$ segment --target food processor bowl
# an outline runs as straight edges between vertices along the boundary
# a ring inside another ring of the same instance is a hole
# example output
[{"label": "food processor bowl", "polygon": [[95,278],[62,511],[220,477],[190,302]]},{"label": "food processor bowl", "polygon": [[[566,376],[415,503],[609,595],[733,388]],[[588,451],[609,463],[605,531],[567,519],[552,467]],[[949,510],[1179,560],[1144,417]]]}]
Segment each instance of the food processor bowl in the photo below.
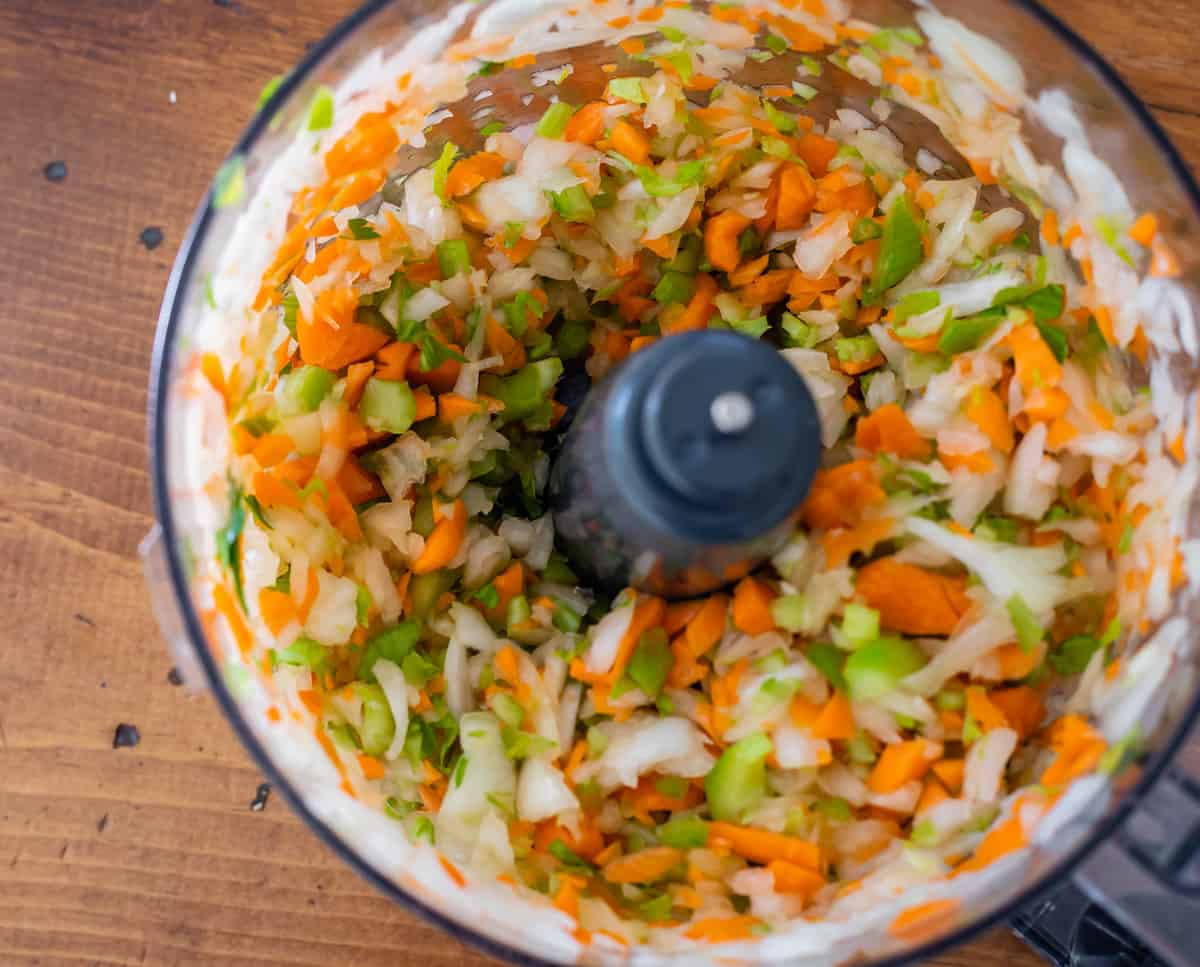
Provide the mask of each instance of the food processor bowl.
[{"label": "food processor bowl", "polygon": [[[229,445],[222,412],[196,388],[217,302],[245,281],[221,275],[260,240],[245,203],[267,188],[295,190],[282,165],[319,89],[350,90],[388,57],[404,58],[414,73],[447,43],[532,22],[553,6],[530,0],[489,0],[476,4],[373,0],[333,31],[285,79],[252,121],[201,205],[176,261],[165,295],[155,349],[149,419],[156,524],[143,549],[155,612],[187,683],[212,695],[267,777],[324,842],[386,895],[490,954],[528,964],[646,962],[694,964],[727,957],[723,948],[622,952],[579,944],[560,913],[519,899],[504,884],[461,878],[427,846],[407,844],[387,815],[341,792],[338,776],[300,723],[268,717],[270,700],[247,655],[249,628],[221,618],[211,579],[213,537],[222,525],[223,448]],[[738,962],[793,965],[917,963],[963,941],[1071,881],[1176,963],[1196,963],[1193,941],[1200,918],[1200,750],[1187,736],[1200,710],[1194,625],[1200,618],[1196,585],[1185,576],[1164,615],[1133,631],[1123,667],[1132,677],[1120,695],[1125,736],[1137,729],[1127,760],[1077,782],[1040,827],[1032,846],[1004,859],[939,912],[902,931],[877,923],[841,932],[821,950],[784,949],[765,937],[735,952]],[[1186,167],[1144,107],[1095,53],[1051,15],[1028,0],[947,0],[942,11],[1014,54],[1039,109],[1022,112],[1028,142],[1039,161],[1061,168],[1064,138],[1084,138],[1116,174],[1135,211],[1153,211],[1179,265],[1160,306],[1181,329],[1174,354],[1135,368],[1136,379],[1158,392],[1175,387],[1189,457],[1200,444],[1193,389],[1200,374],[1192,313],[1200,263],[1200,194]],[[547,50],[526,67],[474,79],[467,98],[428,118],[422,146],[403,146],[391,168],[400,175],[432,161],[447,138],[469,150],[481,143],[477,127],[486,116],[514,123],[538,119],[555,90],[574,101],[598,96],[620,51],[594,43],[569,50]],[[971,169],[924,116],[896,105],[885,123],[902,140],[909,161],[923,147],[965,174]],[[818,91],[808,108],[819,119],[846,107],[869,115],[874,88],[841,70],[808,79]],[[920,6],[895,0],[853,0],[853,15],[886,28],[910,25]],[[767,63],[748,62],[738,80],[757,85],[793,75],[798,54],[788,53]],[[1184,540],[1196,534],[1196,472],[1190,463],[1179,479],[1188,509]],[[571,71],[555,88],[545,80],[566,65]],[[1075,114],[1054,109],[1069,102]]]}]

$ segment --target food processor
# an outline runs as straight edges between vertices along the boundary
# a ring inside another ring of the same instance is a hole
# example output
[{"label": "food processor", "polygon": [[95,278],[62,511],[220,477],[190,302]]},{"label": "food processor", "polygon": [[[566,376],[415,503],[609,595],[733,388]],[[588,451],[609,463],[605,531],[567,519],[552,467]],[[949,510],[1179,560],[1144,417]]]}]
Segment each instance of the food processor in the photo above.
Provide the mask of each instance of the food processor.
[{"label": "food processor", "polygon": [[[213,695],[266,776],[325,842],[385,894],[484,951],[522,964],[716,962],[723,953],[697,950],[608,952],[573,948],[550,913],[528,907],[497,884],[450,890],[431,847],[396,850],[389,819],[341,795],[327,765],[266,721],[264,698],[199,585],[204,550],[223,521],[205,481],[221,477],[219,428],[196,402],[193,384],[215,272],[255,247],[256,227],[244,218],[245,201],[269,188],[299,189],[276,162],[287,153],[318,89],[351,87],[387,57],[408,57],[414,70],[449,43],[537,21],[552,5],[529,0],[428,6],[374,0],[342,24],[279,84],[230,155],[183,243],[164,300],[156,344],[149,414],[156,524],[143,549],[156,614],[187,683]],[[677,337],[639,355],[586,396],[582,393],[550,484],[561,543],[596,583],[619,586],[630,581],[677,597],[708,590],[747,572],[767,553],[799,504],[820,454],[814,407],[802,383],[731,334],[704,333],[717,339]],[[1125,663],[1140,674],[1124,697],[1140,740],[1113,772],[1077,781],[1027,849],[1003,863],[981,886],[961,892],[960,903],[906,933],[871,928],[813,951],[781,950],[764,941],[738,962],[793,965],[918,963],[1006,919],[1053,961],[1065,964],[1197,963],[1200,919],[1200,738],[1190,738],[1200,707],[1192,624],[1200,615],[1193,583],[1184,581],[1161,622],[1137,635]],[[1196,419],[1197,338],[1190,306],[1195,297],[1200,193],[1182,161],[1143,106],[1094,52],[1045,10],[1026,0],[956,0],[940,10],[1016,56],[1033,103],[1073,105],[1073,120],[1026,105],[1026,137],[1037,159],[1058,166],[1063,140],[1084,131],[1093,151],[1113,169],[1136,211],[1154,211],[1179,265],[1157,308],[1181,329],[1167,360],[1138,370],[1136,379],[1158,391],[1172,386],[1188,409],[1181,422],[1191,454],[1200,435]],[[469,103],[430,118],[423,144],[402,147],[397,166],[406,171],[431,162],[444,139],[471,147],[480,140],[473,122],[489,113],[510,121],[538,119],[546,105],[545,72],[570,64],[560,88],[582,99],[601,91],[612,50],[597,42],[574,46],[558,37],[524,69],[474,81]],[[810,114],[831,118],[839,108],[867,111],[875,90],[846,72],[830,71],[814,79]],[[885,122],[911,153],[923,147],[965,174],[971,169],[926,117],[897,107]],[[853,2],[853,15],[884,27],[907,27],[923,5],[887,0]],[[768,63],[749,62],[739,80],[761,86],[792,66],[788,55]],[[1196,469],[1188,464],[1179,478],[1190,509],[1184,539],[1194,536]]]}]

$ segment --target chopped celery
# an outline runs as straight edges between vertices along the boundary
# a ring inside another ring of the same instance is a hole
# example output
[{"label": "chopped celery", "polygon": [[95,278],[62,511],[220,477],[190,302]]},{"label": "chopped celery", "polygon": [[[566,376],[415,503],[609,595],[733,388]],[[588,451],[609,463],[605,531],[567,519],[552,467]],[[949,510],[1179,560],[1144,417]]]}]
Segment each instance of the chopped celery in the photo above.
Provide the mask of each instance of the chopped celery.
[{"label": "chopped celery", "polygon": [[362,724],[359,733],[363,749],[369,756],[381,756],[391,744],[395,731],[395,724],[389,704],[381,686],[356,681],[353,686],[356,695],[362,702]]},{"label": "chopped celery", "polygon": [[1019,594],[1013,594],[1006,603],[1007,610],[1017,636],[1018,643],[1023,651],[1031,653],[1044,637],[1044,631],[1038,621],[1037,617],[1029,606]]},{"label": "chopped celery", "polygon": [[470,254],[466,241],[462,239],[448,239],[437,244],[436,253],[441,273],[443,279],[449,279],[460,274],[469,273],[472,267]]},{"label": "chopped celery", "polygon": [[579,320],[568,320],[563,322],[554,338],[554,347],[560,357],[564,359],[573,359],[584,353],[589,345],[591,328],[587,323]]},{"label": "chopped celery", "polygon": [[497,121],[492,121],[485,125],[479,132],[481,137],[486,138],[494,134],[499,133],[505,130],[505,126],[503,122]]},{"label": "chopped celery", "polygon": [[425,657],[419,652],[414,650],[405,655],[400,664],[402,671],[407,682],[417,688],[422,688],[440,672],[437,665]]},{"label": "chopped celery", "polygon": [[922,239],[924,231],[923,220],[906,192],[898,197],[893,203],[885,218],[880,251],[876,260],[871,282],[864,295],[864,302],[869,305],[880,301],[884,293],[904,280],[923,259]]},{"label": "chopped celery", "polygon": [[918,646],[902,638],[885,636],[870,642],[848,656],[843,671],[851,698],[858,700],[870,700],[891,692],[902,678],[917,671],[927,663],[926,655]]},{"label": "chopped celery", "polygon": [[398,434],[406,432],[411,426],[416,414],[416,402],[412,391],[406,381],[388,380],[372,377],[365,386],[359,408],[359,413],[364,423],[371,429]]},{"label": "chopped celery", "polygon": [[440,596],[448,590],[457,577],[453,571],[439,570],[428,573],[412,576],[409,587],[409,593],[412,604],[412,613],[414,618],[423,621],[432,613]]},{"label": "chopped celery", "polygon": [[595,210],[592,204],[590,196],[582,185],[575,185],[558,192],[548,192],[553,210],[566,221],[585,223],[590,222],[595,216]]},{"label": "chopped celery", "polygon": [[817,801],[813,808],[818,812],[835,821],[846,821],[852,818],[853,814],[852,808],[847,800],[838,796]]},{"label": "chopped celery", "polygon": [[807,611],[806,599],[803,594],[792,594],[776,597],[771,604],[771,612],[773,620],[778,627],[793,633],[800,631],[805,626]]},{"label": "chopped celery", "polygon": [[768,50],[777,55],[785,53],[788,49],[788,42],[781,36],[773,31],[769,31],[764,41],[764,45]]},{"label": "chopped celery", "polygon": [[664,175],[651,166],[638,165],[635,169],[644,188],[649,195],[656,197],[674,197],[688,187],[703,183],[707,170],[707,164],[704,159],[679,163],[674,174],[669,176]]},{"label": "chopped celery", "polygon": [[869,737],[864,733],[860,731],[847,741],[846,747],[848,756],[852,762],[863,764],[869,764],[874,763],[878,756],[874,745]]},{"label": "chopped celery", "polygon": [[668,642],[666,633],[660,628],[654,628],[642,634],[627,666],[626,673],[636,686],[651,700],[656,698],[664,685],[673,660],[673,655]]},{"label": "chopped celery", "polygon": [[655,790],[665,797],[678,800],[685,797],[689,787],[687,780],[677,776],[661,776],[655,782]]},{"label": "chopped celery", "polygon": [[962,743],[965,745],[970,745],[982,737],[983,733],[974,717],[968,713],[965,717],[962,730]]},{"label": "chopped celery", "polygon": [[556,629],[569,633],[574,633],[578,631],[582,622],[582,617],[571,607],[561,602],[557,602],[552,617],[552,623]]},{"label": "chopped celery", "polygon": [[451,142],[447,142],[443,147],[442,151],[432,168],[434,192],[444,205],[448,206],[450,202],[445,193],[446,181],[451,167],[458,153],[458,147]]},{"label": "chopped celery", "polygon": [[274,651],[274,658],[277,663],[305,666],[315,670],[327,667],[329,652],[327,648],[314,640],[305,636],[300,636],[286,648]]},{"label": "chopped celery", "polygon": [[669,270],[664,273],[652,292],[652,297],[661,304],[686,303],[691,298],[694,286],[694,279],[691,275]]},{"label": "chopped celery", "polygon": [[524,719],[525,712],[519,702],[508,692],[495,692],[490,701],[491,709],[503,724],[515,729],[520,727]]},{"label": "chopped celery", "polygon": [[772,743],[768,737],[759,732],[746,737],[727,747],[706,777],[705,786],[709,808],[714,818],[718,820],[738,821],[750,810],[757,806],[766,793],[766,759],[772,749]]},{"label": "chopped celery", "polygon": [[420,635],[420,625],[414,621],[405,621],[394,627],[380,632],[367,641],[358,669],[358,677],[369,683],[375,683],[373,668],[376,661],[382,657],[399,665],[415,646]]},{"label": "chopped celery", "polygon": [[336,374],[328,370],[315,366],[304,366],[290,372],[280,380],[280,410],[285,415],[316,411],[332,389],[337,379]]},{"label": "chopped celery", "polygon": [[951,355],[975,349],[981,343],[995,330],[1004,317],[1003,313],[989,310],[978,315],[962,319],[951,319],[942,329],[938,344],[939,351],[947,355]]},{"label": "chopped celery", "polygon": [[516,627],[530,619],[532,611],[528,599],[523,595],[516,595],[510,600],[507,610],[506,622],[508,631],[510,635]]},{"label": "chopped celery", "polygon": [[668,893],[663,893],[638,905],[638,909],[646,920],[652,923],[670,920],[673,907],[672,896]]},{"label": "chopped celery", "polygon": [[562,361],[556,358],[549,358],[528,364],[510,376],[500,379],[491,378],[481,381],[481,388],[506,404],[502,416],[506,423],[536,416],[563,370]]},{"label": "chopped celery", "polygon": [[879,637],[880,631],[880,614],[876,610],[854,602],[849,602],[844,609],[841,630],[842,634],[852,646],[859,647]]},{"label": "chopped celery", "polygon": [[373,598],[367,587],[359,585],[356,591],[356,619],[358,627],[366,627],[369,623],[368,616],[373,603]]},{"label": "chopped celery", "polygon": [[854,225],[851,232],[852,241],[856,244],[860,244],[869,240],[881,237],[883,233],[883,226],[873,218],[861,218]]},{"label": "chopped celery", "polygon": [[556,838],[549,845],[548,849],[552,856],[567,868],[591,874],[597,872],[595,867],[572,850],[560,839]]},{"label": "chopped celery", "polygon": [[784,342],[786,347],[813,349],[822,339],[818,328],[805,322],[791,313],[785,312],[781,318],[781,326],[784,331]]},{"label": "chopped celery", "polygon": [[910,842],[916,847],[926,847],[935,845],[939,838],[937,826],[928,820],[922,820],[914,825],[910,837]]},{"label": "chopped celery", "polygon": [[553,551],[547,564],[541,573],[542,579],[547,582],[563,584],[578,584],[579,578],[570,567],[565,557],[557,551]]},{"label": "chopped celery", "polygon": [[676,815],[658,827],[657,833],[660,841],[665,845],[681,849],[706,847],[708,840],[708,824],[696,815]]},{"label": "chopped celery", "polygon": [[647,98],[642,85],[642,77],[625,77],[623,78],[615,78],[609,81],[607,87],[607,94],[616,98],[639,104],[647,104]]},{"label": "chopped celery", "polygon": [[1048,655],[1047,660],[1053,670],[1061,676],[1070,676],[1082,673],[1090,661],[1094,653],[1102,647],[1101,642],[1095,637],[1088,635],[1076,635],[1067,639]]},{"label": "chopped celery", "polygon": [[541,137],[551,139],[557,139],[561,138],[566,127],[575,110],[572,106],[563,102],[557,102],[550,105],[536,126],[536,134]]},{"label": "chopped celery", "polygon": [[838,360],[844,363],[862,363],[868,361],[880,351],[874,338],[868,333],[856,336],[836,339],[834,346]]},{"label": "chopped celery", "polygon": [[480,601],[485,607],[494,608],[499,605],[499,593],[494,584],[489,582],[472,593],[471,598]]},{"label": "chopped celery", "polygon": [[899,325],[909,318],[932,310],[940,305],[940,294],[935,291],[921,291],[908,294],[897,303],[893,310],[894,324]]},{"label": "chopped celery", "polygon": [[700,236],[694,233],[688,233],[681,238],[678,250],[674,258],[665,264],[664,269],[689,275],[695,274],[699,267],[703,249],[703,244]]},{"label": "chopped celery", "polygon": [[828,642],[815,642],[808,647],[805,657],[835,688],[846,691],[848,686],[844,673],[846,654],[843,650]]},{"label": "chopped celery", "polygon": [[936,707],[943,710],[954,711],[960,710],[965,707],[965,693],[959,689],[944,689],[935,695],[933,700]]},{"label": "chopped celery", "polygon": [[1046,286],[1025,285],[1005,288],[999,291],[993,299],[991,307],[1022,306],[1030,310],[1036,322],[1049,322],[1060,317],[1065,309],[1065,289],[1060,283]]},{"label": "chopped celery", "polygon": [[327,87],[323,85],[318,88],[310,106],[306,124],[307,130],[314,132],[327,129],[332,126],[334,117],[334,105],[333,92]]}]

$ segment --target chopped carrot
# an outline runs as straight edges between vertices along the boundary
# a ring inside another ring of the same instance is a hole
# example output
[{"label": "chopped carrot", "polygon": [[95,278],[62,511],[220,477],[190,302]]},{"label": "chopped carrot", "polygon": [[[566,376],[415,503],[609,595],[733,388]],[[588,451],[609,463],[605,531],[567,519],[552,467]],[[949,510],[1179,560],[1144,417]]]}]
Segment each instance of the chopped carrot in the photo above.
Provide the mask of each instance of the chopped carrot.
[{"label": "chopped carrot", "polygon": [[446,423],[451,423],[460,417],[476,415],[483,410],[482,404],[477,400],[470,400],[455,393],[443,393],[437,399],[438,413],[439,419]]},{"label": "chopped carrot", "polygon": [[875,409],[870,415],[859,420],[856,427],[855,440],[856,445],[871,452],[884,452],[893,454],[903,459],[928,459],[932,446],[914,427],[902,408],[898,404],[890,403]]},{"label": "chopped carrot", "polygon": [[966,690],[966,712],[976,723],[982,732],[986,733],[997,728],[1008,728],[1010,724],[1003,710],[993,703],[984,688],[980,686],[969,686]]},{"label": "chopped carrot", "polygon": [[[767,253],[760,257],[744,263],[728,275],[728,281],[731,287],[739,287],[747,285],[763,273],[769,263],[770,257]],[[791,273],[789,271],[784,278],[789,281]],[[785,293],[787,288],[786,283],[784,287]]]},{"label": "chopped carrot", "polygon": [[1016,810],[1008,819],[993,826],[976,848],[972,857],[957,867],[954,876],[982,869],[994,861],[1027,845],[1028,839]]},{"label": "chopped carrot", "polygon": [[961,901],[955,898],[943,898],[929,901],[909,907],[900,913],[889,925],[889,931],[893,936],[902,937],[910,941],[926,938],[944,931],[944,926],[955,912],[961,907]]},{"label": "chopped carrot", "polygon": [[835,691],[822,707],[811,727],[813,738],[829,740],[847,740],[855,736],[856,728],[850,699],[841,691]]},{"label": "chopped carrot", "polygon": [[355,312],[358,306],[358,296],[354,289],[346,287],[328,289],[317,296],[311,315],[299,313],[297,320],[297,337],[303,362],[332,370],[338,370],[371,356],[389,342],[389,336],[381,330],[355,321]]},{"label": "chopped carrot", "polygon": [[[427,385],[433,392],[447,392],[452,391],[456,383],[461,367],[459,360],[452,357],[447,358],[435,368],[428,370],[422,369],[420,353],[414,353],[409,358],[406,375],[407,381],[412,385]],[[457,352],[461,352],[461,347],[450,345],[449,347]]]},{"label": "chopped carrot", "polygon": [[771,604],[775,596],[766,584],[750,577],[741,580],[735,588],[732,605],[732,619],[735,626],[746,634],[755,635],[763,634],[775,629],[776,624],[771,612]]},{"label": "chopped carrot", "polygon": [[1011,331],[1006,338],[1013,352],[1017,378],[1023,391],[1028,395],[1035,389],[1041,387],[1047,388],[1057,386],[1062,376],[1062,369],[1053,353],[1033,323],[1024,323]]},{"label": "chopped carrot", "polygon": [[607,105],[602,101],[595,101],[583,106],[569,119],[563,134],[564,140],[591,145],[603,136],[605,124],[605,112]]},{"label": "chopped carrot", "polygon": [[695,276],[692,297],[682,312],[673,318],[663,322],[663,334],[669,334],[707,328],[710,319],[716,310],[714,300],[720,290],[715,280],[707,273],[699,273]]},{"label": "chopped carrot", "polygon": [[773,860],[766,865],[773,877],[775,890],[780,893],[794,894],[809,898],[825,885],[826,879],[819,873],[806,867],[781,860]]},{"label": "chopped carrot", "polygon": [[252,454],[261,467],[266,468],[273,467],[281,463],[295,451],[295,444],[291,437],[281,433],[268,433],[258,438],[253,450]]},{"label": "chopped carrot", "polygon": [[961,790],[965,775],[965,759],[942,759],[932,764],[931,769],[934,774],[950,792],[957,795]]},{"label": "chopped carrot", "polygon": [[930,744],[925,739],[918,738],[889,744],[884,747],[868,778],[868,785],[872,792],[879,794],[885,794],[893,792],[910,782],[922,779],[932,764],[932,759],[927,756]]},{"label": "chopped carrot", "polygon": [[704,228],[704,246],[707,259],[716,268],[722,271],[731,272],[737,268],[740,260],[739,237],[751,224],[751,220],[735,210],[727,210],[709,217]]},{"label": "chopped carrot", "polygon": [[465,506],[460,498],[454,502],[451,513],[442,517],[435,525],[425,544],[423,551],[411,567],[414,574],[428,573],[447,566],[454,558],[462,544],[466,531],[468,516]]},{"label": "chopped carrot", "polygon": [[914,815],[918,816],[950,797],[949,793],[941,782],[933,776],[927,776],[924,782],[921,795],[914,809]]},{"label": "chopped carrot", "polygon": [[806,168],[796,164],[785,164],[780,171],[778,182],[779,190],[775,211],[775,228],[781,231],[789,231],[803,228],[816,202],[817,193],[815,181]]},{"label": "chopped carrot", "polygon": [[879,485],[876,467],[873,460],[859,460],[839,465],[833,469],[819,471],[814,478],[802,513],[810,528],[824,530],[850,526],[860,521],[862,509],[884,501],[887,495]]},{"label": "chopped carrot", "polygon": [[415,406],[414,421],[418,422],[422,420],[431,418],[437,414],[437,401],[427,387],[418,387],[413,391]]},{"label": "chopped carrot", "polygon": [[405,380],[409,361],[417,349],[416,344],[409,342],[392,342],[380,349],[375,355],[376,368],[374,375],[381,379],[388,380]]},{"label": "chopped carrot", "polygon": [[644,131],[622,118],[613,127],[609,135],[609,140],[614,150],[636,164],[645,165],[650,162],[650,142]]},{"label": "chopped carrot", "polygon": [[694,599],[672,603],[667,606],[663,621],[663,628],[669,636],[673,636],[684,630],[687,625],[694,619],[704,606],[706,600]]},{"label": "chopped carrot", "polygon": [[856,592],[871,607],[879,611],[882,628],[910,635],[950,635],[971,604],[966,594],[966,579],[960,576],[948,576],[897,560],[893,557],[884,557],[870,563],[859,570],[856,577]]},{"label": "chopped carrot", "polygon": [[795,146],[795,152],[805,163],[809,171],[816,177],[822,177],[827,173],[829,164],[836,155],[839,146],[837,142],[833,139],[811,133],[807,133],[799,139]]},{"label": "chopped carrot", "polygon": [[992,652],[999,664],[1001,676],[1006,680],[1015,680],[1023,678],[1034,670],[1040,663],[1044,650],[1039,648],[1028,652],[1014,642],[999,647]]},{"label": "chopped carrot", "polygon": [[856,553],[869,553],[880,543],[893,535],[896,522],[889,517],[863,521],[853,527],[834,530],[822,535],[821,542],[825,555],[826,568],[836,568],[845,566]]},{"label": "chopped carrot", "polygon": [[634,605],[634,612],[629,626],[619,644],[612,668],[605,678],[607,684],[614,684],[619,680],[643,633],[653,628],[660,626],[666,609],[663,599],[649,595],[640,595]]},{"label": "chopped carrot", "polygon": [[992,691],[989,697],[992,703],[1001,711],[1011,727],[1015,729],[1022,740],[1030,736],[1037,729],[1045,715],[1045,707],[1039,694],[1031,686],[1023,685]]},{"label": "chopped carrot", "polygon": [[1031,390],[1027,395],[1022,412],[1033,423],[1043,422],[1050,423],[1065,415],[1070,405],[1070,397],[1060,387],[1044,387],[1038,386]]},{"label": "chopped carrot", "polygon": [[740,826],[725,822],[714,821],[709,823],[710,846],[715,838],[725,841],[733,851],[744,858],[764,864],[778,859],[812,870],[820,870],[822,865],[821,849],[817,844],[800,838],[755,827]]},{"label": "chopped carrot", "polygon": [[693,920],[684,931],[684,935],[690,939],[711,943],[722,943],[748,939],[752,937],[760,921],[750,915],[736,915],[728,917],[711,917]]},{"label": "chopped carrot", "polygon": [[375,370],[375,363],[371,359],[362,362],[353,364],[348,367],[343,394],[343,400],[349,408],[353,408],[357,406],[367,381]]},{"label": "chopped carrot", "polygon": [[271,632],[277,636],[291,623],[298,620],[298,611],[290,593],[269,588],[263,588],[259,594],[259,609],[265,623]]},{"label": "chopped carrot", "polygon": [[706,599],[697,614],[687,625],[685,631],[685,638],[689,652],[695,659],[703,656],[721,639],[725,630],[728,611],[728,600],[724,595],[716,594]]},{"label": "chopped carrot", "polygon": [[613,859],[602,868],[602,876],[611,883],[620,884],[645,884],[652,883],[662,878],[683,861],[684,855],[681,850],[666,846],[648,848]]},{"label": "chopped carrot", "polygon": [[1011,453],[1014,446],[1013,432],[1003,400],[994,390],[984,387],[976,387],[969,396],[965,410],[965,416],[986,436],[993,447],[1005,454]]},{"label": "chopped carrot", "polygon": [[366,779],[371,780],[382,779],[386,774],[386,770],[384,764],[377,758],[363,754],[357,754],[357,760],[361,768]]},{"label": "chopped carrot", "polygon": [[454,163],[446,178],[445,191],[448,198],[458,198],[469,194],[486,182],[499,178],[503,174],[506,163],[504,156],[486,151],[482,151],[461,159]]},{"label": "chopped carrot", "polygon": [[493,315],[489,315],[486,324],[486,341],[489,352],[502,357],[503,361],[501,366],[497,368],[497,372],[504,373],[512,372],[524,365],[526,360],[526,354],[523,346]]},{"label": "chopped carrot", "polygon": [[1041,222],[1040,231],[1041,238],[1046,244],[1054,246],[1058,245],[1060,240],[1057,213],[1052,209],[1047,208],[1045,211]]},{"label": "chopped carrot", "polygon": [[1129,235],[1136,242],[1145,247],[1149,247],[1158,233],[1158,220],[1155,214],[1147,212],[1137,218],[1129,229]]},{"label": "chopped carrot", "polygon": [[1099,761],[1107,747],[1104,737],[1079,715],[1067,715],[1059,719],[1050,730],[1049,736],[1051,744],[1058,752],[1056,758],[1043,773],[1039,780],[1042,785],[1049,786],[1063,785],[1091,771]]},{"label": "chopped carrot", "polygon": [[779,302],[787,294],[794,271],[787,269],[779,269],[766,272],[736,291],[740,300],[744,306],[762,306]]}]

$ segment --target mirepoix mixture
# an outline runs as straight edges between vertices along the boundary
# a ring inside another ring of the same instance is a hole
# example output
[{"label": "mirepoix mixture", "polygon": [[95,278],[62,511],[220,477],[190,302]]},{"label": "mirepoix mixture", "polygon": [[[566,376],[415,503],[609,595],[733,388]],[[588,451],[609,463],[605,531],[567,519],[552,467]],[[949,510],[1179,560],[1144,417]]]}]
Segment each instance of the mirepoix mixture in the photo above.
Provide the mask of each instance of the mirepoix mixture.
[{"label": "mirepoix mixture", "polygon": [[[1173,271],[1153,216],[1117,211],[1080,224],[1085,199],[1066,189],[1061,211],[1014,176],[1011,79],[990,46],[947,66],[919,31],[825,18],[810,0],[792,11],[674,3],[611,20],[602,97],[574,99],[562,57],[469,58],[470,81],[535,67],[546,109],[534,124],[482,118],[472,145],[430,142],[431,163],[396,174],[396,120],[417,82],[402,78],[389,103],[322,142],[324,179],[294,194],[286,238],[263,279],[236,367],[208,355],[203,372],[228,402],[232,501],[217,543],[227,579],[214,603],[275,689],[272,720],[309,717],[347,792],[392,816],[396,836],[435,844],[456,876],[498,878],[576,918],[579,934],[635,944],[671,934],[710,943],[750,938],[851,909],[856,891],[886,896],[979,871],[1028,843],[1037,821],[1080,775],[1116,768],[1137,738],[1107,739],[1069,695],[1081,678],[1097,689],[1122,669],[1114,648],[1152,587],[1181,580],[1173,544],[1132,566],[1135,536],[1163,533],[1149,463],[1182,460],[1182,440],[1144,443],[1155,422],[1148,393],[1135,390],[1128,367],[1147,357],[1147,332],[1120,322],[1096,272]],[[611,598],[583,585],[556,547],[543,493],[564,407],[555,397],[563,372],[582,367],[595,381],[648,344],[700,328],[729,328],[777,347],[805,378],[819,406],[825,457],[792,538],[764,569],[705,599],[671,603],[630,589]],[[884,123],[896,103],[920,110],[972,151],[968,162],[902,146]],[[845,70],[880,87],[866,112],[808,113],[824,74]],[[963,71],[976,69],[997,102],[973,113],[963,107]],[[984,40],[929,12],[925,30],[962,46]],[[898,933],[958,902],[943,897],[909,910],[892,925]],[[322,90],[307,121],[313,133],[335,124],[334,97]],[[729,79],[750,60],[778,79],[755,89]]]}]

